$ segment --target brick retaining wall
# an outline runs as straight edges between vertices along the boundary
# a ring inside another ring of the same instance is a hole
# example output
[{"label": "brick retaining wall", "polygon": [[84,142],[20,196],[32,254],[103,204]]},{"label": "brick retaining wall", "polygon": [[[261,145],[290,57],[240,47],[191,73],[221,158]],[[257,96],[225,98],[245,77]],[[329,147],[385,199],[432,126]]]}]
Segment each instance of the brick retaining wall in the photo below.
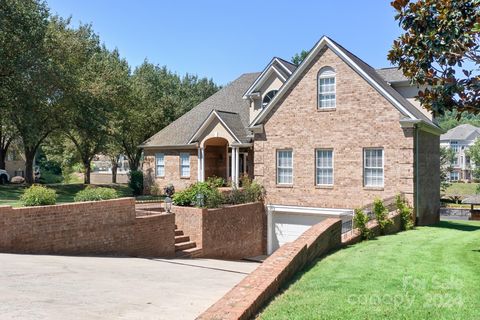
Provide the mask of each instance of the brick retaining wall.
[{"label": "brick retaining wall", "polygon": [[49,206],[13,208],[9,206],[0,206],[0,252],[46,254],[95,255],[169,256],[174,255],[174,215],[159,214],[146,217],[136,217],[134,198],[122,198],[113,200],[64,204]]},{"label": "brick retaining wall", "polygon": [[[340,219],[329,218],[311,227],[293,242],[283,245],[269,257],[256,269],[213,305],[196,319],[201,320],[244,320],[253,318],[262,307],[298,272],[306,266],[325,254],[342,246],[361,241],[359,232],[355,229],[351,235],[342,239],[342,223]],[[387,229],[387,234],[395,233],[401,230],[400,215],[393,211],[389,216],[395,222]],[[378,236],[379,230],[377,221],[371,221],[368,226]]]},{"label": "brick retaining wall", "polygon": [[171,211],[175,213],[175,222],[179,229],[183,230],[185,235],[189,235],[191,240],[196,242],[198,248],[202,248],[202,257],[229,259],[238,259],[266,254],[265,234],[266,215],[263,203],[258,202],[254,203],[243,204],[213,209],[208,209],[174,206]]}]

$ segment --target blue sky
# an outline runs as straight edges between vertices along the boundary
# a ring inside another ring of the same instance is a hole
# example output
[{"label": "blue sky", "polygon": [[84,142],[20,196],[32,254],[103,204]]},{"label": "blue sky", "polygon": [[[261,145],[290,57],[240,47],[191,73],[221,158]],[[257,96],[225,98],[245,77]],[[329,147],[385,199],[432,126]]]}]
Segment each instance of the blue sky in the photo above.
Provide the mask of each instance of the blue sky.
[{"label": "blue sky", "polygon": [[154,63],[167,66],[171,70],[180,74],[189,73],[208,77],[220,84],[225,84],[246,72],[261,71],[274,55],[289,60],[296,52],[311,48],[322,35],[328,35],[374,67],[390,66],[386,56],[393,41],[401,32],[394,18],[395,13],[386,0],[355,1],[351,0],[283,1],[210,1],[102,0],[46,0],[51,11],[65,17],[72,15],[73,22],[91,23],[108,48],[118,48],[121,54],[134,67],[142,63],[145,58]]}]

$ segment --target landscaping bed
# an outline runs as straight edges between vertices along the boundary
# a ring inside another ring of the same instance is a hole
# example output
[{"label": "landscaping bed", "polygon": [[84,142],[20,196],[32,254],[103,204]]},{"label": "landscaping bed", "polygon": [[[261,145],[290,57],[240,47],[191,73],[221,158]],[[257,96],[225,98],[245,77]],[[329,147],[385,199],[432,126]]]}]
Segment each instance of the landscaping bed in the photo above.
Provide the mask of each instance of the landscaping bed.
[{"label": "landscaping bed", "polygon": [[475,319],[480,313],[480,292],[477,287],[480,282],[480,222],[443,221],[434,226],[422,227],[391,236],[381,237],[373,241],[366,241],[352,246],[328,256],[311,267],[290,283],[285,292],[273,300],[258,317],[262,319],[432,319]]}]

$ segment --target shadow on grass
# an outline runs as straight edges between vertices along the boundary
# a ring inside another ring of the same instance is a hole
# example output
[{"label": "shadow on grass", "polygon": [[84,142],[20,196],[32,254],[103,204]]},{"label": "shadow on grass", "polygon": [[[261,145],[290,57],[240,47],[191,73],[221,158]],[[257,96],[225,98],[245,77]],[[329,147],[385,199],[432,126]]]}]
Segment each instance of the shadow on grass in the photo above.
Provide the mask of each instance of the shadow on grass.
[{"label": "shadow on grass", "polygon": [[442,221],[437,224],[433,225],[430,226],[436,228],[441,228],[452,229],[460,231],[470,231],[468,232],[480,230],[480,224],[476,225],[461,223],[455,222],[451,220],[447,221]]}]

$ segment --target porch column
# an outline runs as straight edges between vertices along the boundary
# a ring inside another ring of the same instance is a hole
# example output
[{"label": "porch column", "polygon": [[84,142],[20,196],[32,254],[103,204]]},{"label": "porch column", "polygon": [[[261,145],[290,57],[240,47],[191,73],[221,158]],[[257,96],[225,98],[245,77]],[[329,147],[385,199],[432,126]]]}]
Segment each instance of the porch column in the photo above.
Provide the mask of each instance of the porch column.
[{"label": "porch column", "polygon": [[198,181],[203,182],[205,177],[204,176],[204,147],[199,147],[198,150],[198,169],[198,173],[197,177]]},{"label": "porch column", "polygon": [[239,171],[239,148],[237,147],[232,147],[231,167],[232,169],[232,184],[234,187],[238,187],[239,174],[238,169]]}]

